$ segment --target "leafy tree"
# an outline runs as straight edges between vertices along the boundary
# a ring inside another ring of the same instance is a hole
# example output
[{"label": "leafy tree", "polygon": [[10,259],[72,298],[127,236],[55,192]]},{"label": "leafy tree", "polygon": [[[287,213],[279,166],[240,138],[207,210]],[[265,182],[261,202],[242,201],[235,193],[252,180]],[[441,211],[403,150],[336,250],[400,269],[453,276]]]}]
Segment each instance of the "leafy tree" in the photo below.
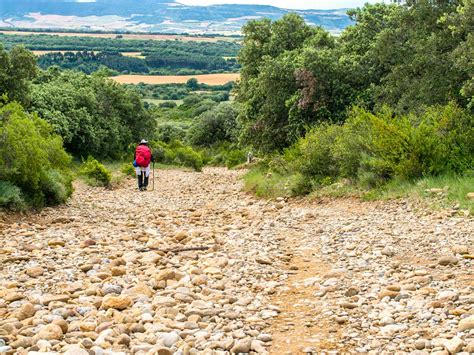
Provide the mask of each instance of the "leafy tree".
[{"label": "leafy tree", "polygon": [[53,132],[52,127],[45,121],[41,119],[35,114],[29,114],[17,103],[10,103],[0,108],[0,186],[0,207],[20,208],[24,201],[28,204],[38,207],[51,204],[62,203],[69,197],[72,191],[71,181],[68,171],[71,160],[70,156],[64,151],[61,138]]},{"label": "leafy tree", "polygon": [[10,100],[19,102],[23,104],[29,104],[30,84],[31,80],[35,78],[37,74],[36,59],[34,55],[23,47],[15,47],[9,52],[5,51],[1,43],[0,44],[0,96],[6,94]]},{"label": "leafy tree", "polygon": [[380,83],[375,90],[375,94],[379,101],[395,107],[402,112],[406,112],[417,109],[424,105],[446,104],[451,100],[462,102],[460,91],[462,84],[467,78],[466,72],[455,66],[451,54],[460,41],[459,35],[454,37],[449,28],[441,23],[440,19],[447,13],[453,13],[456,9],[455,3],[450,1],[433,2],[426,0],[420,0],[406,6],[399,6],[390,14],[385,28],[378,34],[371,53],[381,62],[389,66],[389,72],[380,79]]},{"label": "leafy tree", "polygon": [[474,109],[474,0],[464,0],[458,8],[456,13],[446,19],[449,27],[452,31],[454,36],[461,38],[459,44],[452,54],[457,68],[459,70],[467,72],[467,78],[462,87],[461,94],[468,100],[470,108]]},{"label": "leafy tree", "polygon": [[32,95],[32,109],[37,111],[42,117],[52,124],[57,133],[63,137],[66,149],[77,156],[118,157],[124,152],[128,145],[148,135],[154,130],[155,124],[154,120],[145,110],[140,98],[135,92],[120,85],[100,74],[89,76],[80,73],[67,71],[54,74],[48,73],[41,79],[39,84],[34,85]]},{"label": "leafy tree", "polygon": [[186,84],[186,87],[193,91],[199,89],[199,84],[197,79],[196,78],[192,78],[188,80]]},{"label": "leafy tree", "polygon": [[188,133],[190,143],[199,146],[209,146],[223,142],[236,142],[239,132],[239,127],[237,123],[238,110],[236,106],[228,103],[222,103],[199,116],[191,127]]}]

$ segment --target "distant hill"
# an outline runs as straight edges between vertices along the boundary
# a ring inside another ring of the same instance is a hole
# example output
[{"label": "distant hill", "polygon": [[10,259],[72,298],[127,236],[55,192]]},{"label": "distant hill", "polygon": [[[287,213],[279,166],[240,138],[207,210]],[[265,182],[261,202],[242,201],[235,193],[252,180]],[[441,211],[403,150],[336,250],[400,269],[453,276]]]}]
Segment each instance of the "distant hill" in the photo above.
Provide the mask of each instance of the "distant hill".
[{"label": "distant hill", "polygon": [[172,0],[98,0],[91,2],[72,0],[0,0],[0,27],[68,29],[98,31],[120,31],[207,34],[238,34],[242,25],[250,19],[266,17],[276,20],[291,11],[299,13],[311,25],[319,25],[332,32],[339,32],[352,23],[343,9],[331,10],[288,10],[270,6],[248,5],[186,6]]}]

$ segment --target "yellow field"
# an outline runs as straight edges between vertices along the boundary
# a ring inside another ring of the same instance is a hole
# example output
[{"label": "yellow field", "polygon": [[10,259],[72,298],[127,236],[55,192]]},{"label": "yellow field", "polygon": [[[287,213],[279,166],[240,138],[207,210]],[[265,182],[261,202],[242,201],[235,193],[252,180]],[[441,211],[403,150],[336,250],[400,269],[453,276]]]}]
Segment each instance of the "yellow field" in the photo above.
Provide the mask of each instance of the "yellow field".
[{"label": "yellow field", "polygon": [[140,83],[153,84],[181,84],[185,83],[192,78],[196,78],[198,82],[210,85],[221,85],[225,84],[230,81],[237,81],[240,77],[240,73],[226,73],[222,74],[208,74],[200,75],[178,76],[164,76],[142,75],[120,75],[111,78],[122,84],[136,84]]},{"label": "yellow field", "polygon": [[[155,40],[177,40],[186,41],[209,42],[216,42],[220,40],[229,41],[235,41],[235,38],[229,38],[221,37],[217,38],[207,37],[197,37],[180,35],[150,34],[122,34],[122,39]],[[17,31],[0,31],[0,33],[7,35],[37,35],[42,34],[62,36],[69,37],[85,37],[108,38],[116,38],[119,34],[111,33],[78,33],[56,32],[39,32]]]}]

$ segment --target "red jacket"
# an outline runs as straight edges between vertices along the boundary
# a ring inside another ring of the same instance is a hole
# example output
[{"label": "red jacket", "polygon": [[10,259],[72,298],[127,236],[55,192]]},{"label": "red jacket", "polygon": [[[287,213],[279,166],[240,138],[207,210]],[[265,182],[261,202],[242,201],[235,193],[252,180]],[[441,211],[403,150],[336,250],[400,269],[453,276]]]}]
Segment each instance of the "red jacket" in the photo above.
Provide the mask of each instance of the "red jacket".
[{"label": "red jacket", "polygon": [[149,166],[152,159],[152,155],[151,151],[149,147],[145,145],[140,145],[136,148],[135,155],[135,160],[138,166],[143,167],[147,167]]}]

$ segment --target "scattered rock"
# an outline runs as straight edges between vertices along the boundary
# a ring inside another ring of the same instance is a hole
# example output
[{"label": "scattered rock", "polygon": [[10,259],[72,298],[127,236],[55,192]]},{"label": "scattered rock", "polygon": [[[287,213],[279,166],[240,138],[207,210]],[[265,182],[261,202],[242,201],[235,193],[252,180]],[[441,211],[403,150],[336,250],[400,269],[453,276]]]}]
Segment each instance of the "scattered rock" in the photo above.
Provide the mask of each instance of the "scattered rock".
[{"label": "scattered rock", "polygon": [[459,260],[454,256],[443,256],[438,260],[438,264],[444,266],[450,265],[454,265],[458,264]]},{"label": "scattered rock", "polygon": [[112,309],[123,310],[128,308],[132,306],[133,302],[132,298],[131,298],[127,296],[114,296],[110,294],[107,294],[103,299],[101,304],[101,308],[106,310],[108,309]]},{"label": "scattered rock", "polygon": [[34,336],[34,343],[36,343],[40,340],[61,340],[63,336],[63,332],[60,326],[53,324],[48,324],[40,329],[38,333]]},{"label": "scattered rock", "polygon": [[474,329],[474,315],[473,315],[463,319],[459,322],[458,328],[460,331],[464,331]]},{"label": "scattered rock", "polygon": [[445,343],[445,347],[447,351],[451,354],[455,354],[461,351],[464,345],[464,343],[460,338],[456,337],[453,338]]}]

